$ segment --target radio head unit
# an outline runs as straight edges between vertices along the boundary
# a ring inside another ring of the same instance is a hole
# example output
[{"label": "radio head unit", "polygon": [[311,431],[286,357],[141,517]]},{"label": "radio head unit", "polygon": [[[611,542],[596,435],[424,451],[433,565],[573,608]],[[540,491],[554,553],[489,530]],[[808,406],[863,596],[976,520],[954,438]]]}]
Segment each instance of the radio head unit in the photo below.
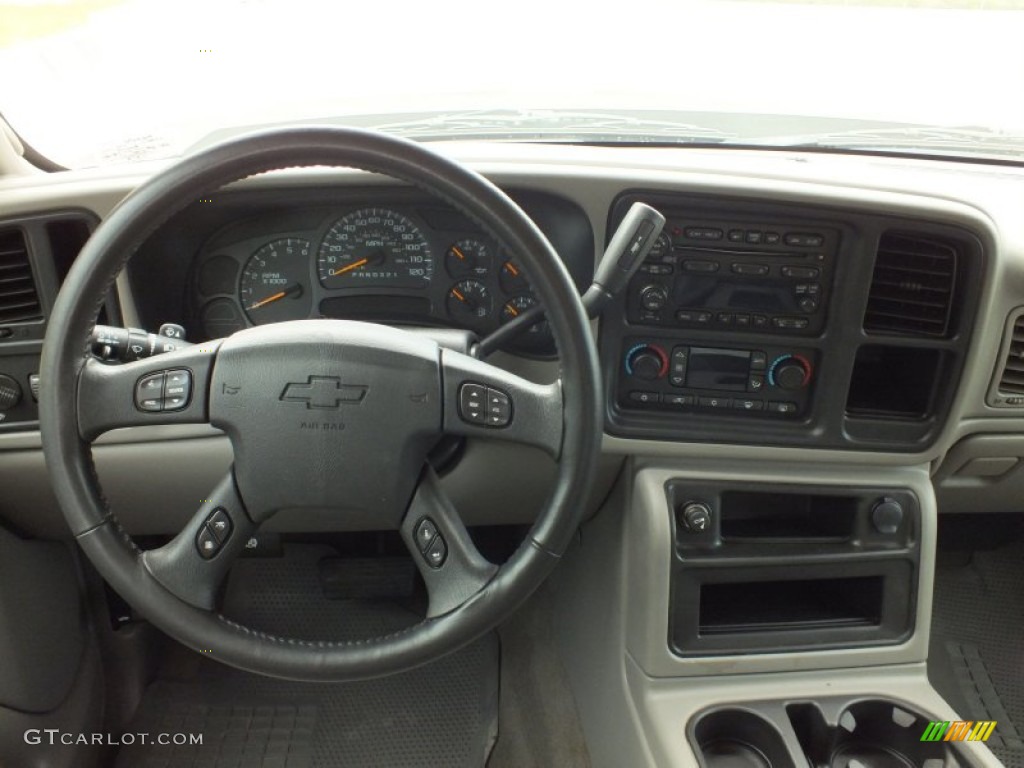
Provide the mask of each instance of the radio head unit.
[{"label": "radio head unit", "polygon": [[838,231],[825,228],[808,229],[797,225],[729,220],[696,220],[677,213],[670,214],[663,234],[631,282],[627,294],[627,318],[631,324],[688,328],[741,329],[755,332],[792,335],[817,335],[823,330],[839,241]]}]

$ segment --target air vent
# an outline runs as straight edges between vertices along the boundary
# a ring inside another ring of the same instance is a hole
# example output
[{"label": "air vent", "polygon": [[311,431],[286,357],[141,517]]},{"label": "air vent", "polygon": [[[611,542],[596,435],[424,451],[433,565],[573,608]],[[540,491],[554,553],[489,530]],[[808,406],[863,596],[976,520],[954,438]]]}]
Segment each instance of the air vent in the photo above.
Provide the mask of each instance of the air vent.
[{"label": "air vent", "polygon": [[934,337],[945,336],[949,328],[953,294],[956,280],[959,249],[953,242],[926,235],[887,233],[880,240],[864,322],[865,332]]},{"label": "air vent", "polygon": [[34,321],[42,319],[41,307],[29,259],[25,238],[20,229],[0,230],[0,325]]},{"label": "air vent", "polygon": [[1024,310],[1018,310],[1010,320],[1007,331],[1008,338],[1003,342],[1006,348],[1002,369],[999,376],[997,387],[990,397],[990,403],[1002,406],[1024,406]]}]

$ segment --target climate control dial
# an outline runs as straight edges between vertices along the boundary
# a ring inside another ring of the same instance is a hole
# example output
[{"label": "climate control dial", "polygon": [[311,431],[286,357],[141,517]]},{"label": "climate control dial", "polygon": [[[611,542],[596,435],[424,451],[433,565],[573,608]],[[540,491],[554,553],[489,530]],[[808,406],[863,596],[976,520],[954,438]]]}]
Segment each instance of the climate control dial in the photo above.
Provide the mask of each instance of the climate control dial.
[{"label": "climate control dial", "polygon": [[652,381],[662,378],[667,374],[669,364],[668,356],[664,349],[654,344],[641,343],[634,346],[628,351],[625,357],[625,367],[628,374],[640,379]]},{"label": "climate control dial", "polygon": [[802,389],[808,385],[811,379],[813,370],[811,363],[802,355],[786,354],[778,357],[770,364],[768,371],[768,380],[770,385],[788,391],[796,391]]}]

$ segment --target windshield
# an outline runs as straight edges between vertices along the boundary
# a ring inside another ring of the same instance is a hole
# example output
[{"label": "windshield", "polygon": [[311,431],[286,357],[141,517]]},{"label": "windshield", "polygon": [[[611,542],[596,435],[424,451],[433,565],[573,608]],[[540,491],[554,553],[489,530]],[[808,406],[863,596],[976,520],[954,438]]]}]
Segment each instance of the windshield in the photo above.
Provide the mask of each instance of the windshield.
[{"label": "windshield", "polygon": [[320,121],[376,127],[423,140],[464,139],[828,147],[1024,161],[1024,14],[1012,0],[867,1],[862,4],[656,1],[638,0],[619,6],[548,0],[326,3],[321,0],[178,0],[68,0],[64,2],[0,2],[0,114],[37,152],[66,167],[84,167],[170,157],[227,135],[267,124]]}]

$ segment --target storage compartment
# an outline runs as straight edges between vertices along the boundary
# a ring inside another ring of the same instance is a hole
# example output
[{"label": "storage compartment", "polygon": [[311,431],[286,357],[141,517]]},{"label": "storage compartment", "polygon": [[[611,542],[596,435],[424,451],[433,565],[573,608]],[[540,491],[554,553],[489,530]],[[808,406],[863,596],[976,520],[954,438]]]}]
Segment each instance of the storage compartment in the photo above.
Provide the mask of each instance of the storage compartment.
[{"label": "storage compartment", "polygon": [[724,541],[744,539],[778,539],[829,540],[841,541],[850,538],[854,534],[859,498],[816,494],[743,491],[726,491],[721,494],[721,536]]},{"label": "storage compartment", "polygon": [[864,345],[858,351],[855,359],[846,406],[847,416],[864,417],[922,419],[930,415],[942,356],[939,350],[879,345]]},{"label": "storage compartment", "polygon": [[794,763],[778,729],[761,716],[741,709],[724,709],[715,711],[701,717],[694,728],[694,737],[702,766],[710,768],[794,768]]},{"label": "storage compartment", "polygon": [[808,580],[741,582],[731,583],[707,583],[701,585],[698,633],[702,636],[717,634],[745,633],[799,629],[805,631],[830,628],[879,626],[881,619],[884,583],[882,576],[867,576],[858,578],[839,578]]}]

